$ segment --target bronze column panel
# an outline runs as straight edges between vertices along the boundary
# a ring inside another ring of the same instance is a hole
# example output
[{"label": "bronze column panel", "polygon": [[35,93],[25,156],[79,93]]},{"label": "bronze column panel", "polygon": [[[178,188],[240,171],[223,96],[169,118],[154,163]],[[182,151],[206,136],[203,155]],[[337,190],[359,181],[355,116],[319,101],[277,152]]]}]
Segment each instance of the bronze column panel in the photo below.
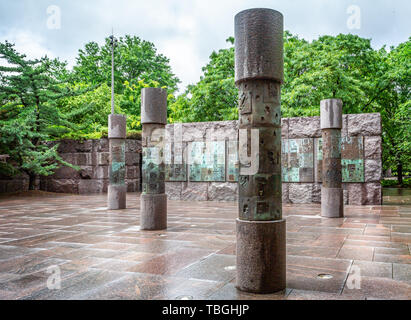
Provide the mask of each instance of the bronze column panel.
[{"label": "bronze column panel", "polygon": [[277,11],[269,9],[251,9],[240,12],[235,18],[235,66],[236,84],[239,90],[239,145],[240,165],[239,188],[239,219],[237,219],[237,288],[243,291],[258,293],[271,293],[286,289],[286,222],[282,218],[281,149],[281,85],[283,81],[283,15]]},{"label": "bronze column panel", "polygon": [[342,117],[342,101],[338,99],[329,99],[321,101],[321,111],[322,147],[323,156],[322,167],[322,180],[321,203],[321,213],[322,217],[335,218],[340,218],[344,216],[343,207],[342,171],[341,160],[341,139]]},{"label": "bronze column panel", "polygon": [[108,208],[112,210],[126,209],[126,200],[127,186],[125,182],[125,159],[126,125],[126,115],[111,114],[109,117],[109,134],[108,132],[110,155],[109,175],[108,198]]},{"label": "bronze column panel", "polygon": [[141,207],[141,215],[140,220],[141,230],[162,230],[167,228],[167,197],[165,193],[165,171],[164,154],[165,132],[165,126],[167,122],[167,90],[159,88],[144,88],[141,95],[142,99],[141,116],[141,121],[143,129],[142,134],[143,159],[142,168],[142,184]]}]

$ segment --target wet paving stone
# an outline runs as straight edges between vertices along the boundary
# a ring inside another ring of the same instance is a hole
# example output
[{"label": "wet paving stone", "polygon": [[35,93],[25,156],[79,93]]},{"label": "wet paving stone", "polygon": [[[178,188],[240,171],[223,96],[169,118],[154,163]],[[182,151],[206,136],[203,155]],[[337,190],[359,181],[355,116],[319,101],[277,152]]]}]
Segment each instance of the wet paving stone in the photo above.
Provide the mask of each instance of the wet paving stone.
[{"label": "wet paving stone", "polygon": [[363,261],[355,260],[351,268],[350,273],[351,275],[353,267],[357,267],[359,272],[361,276],[374,277],[388,278],[391,279],[393,275],[393,267],[391,263],[390,263]]},{"label": "wet paving stone", "polygon": [[[343,295],[325,292],[316,291],[302,290],[297,290],[295,289],[291,291],[291,293],[287,296],[287,300],[351,300],[352,298],[351,296],[347,295]],[[365,298],[361,298],[358,300],[365,300]]]},{"label": "wet paving stone", "polygon": [[[289,288],[303,290],[329,292],[339,294],[342,292],[349,268],[352,262],[351,260],[330,259],[324,258],[293,256],[287,256],[287,287]],[[327,275],[332,276],[329,278],[320,278],[319,275]]]},{"label": "wet paving stone", "polygon": [[92,249],[112,250],[116,250],[121,251],[130,250],[133,248],[135,248],[135,245],[130,244],[126,243],[108,242],[102,242],[90,246],[89,248]]},{"label": "wet paving stone", "polygon": [[27,300],[66,300],[75,299],[75,296],[81,292],[85,292],[89,291],[120,278],[124,276],[124,273],[101,270],[97,270],[89,269],[89,270],[73,276],[61,281],[61,289],[53,290],[46,288],[37,291],[29,295],[25,295],[22,299]]},{"label": "wet paving stone", "polygon": [[369,298],[376,299],[403,300],[411,300],[411,284],[404,282],[386,278],[362,277],[358,287],[353,286],[350,288],[347,282],[344,288],[343,296],[347,295],[354,299],[365,299]]},{"label": "wet paving stone", "polygon": [[342,235],[349,234],[363,234],[363,230],[358,228],[344,228],[324,227],[316,227],[306,226],[308,227],[303,227],[299,230],[302,232],[312,233],[329,234],[344,234]]},{"label": "wet paving stone", "polygon": [[277,293],[271,294],[254,294],[243,292],[237,289],[236,288],[234,283],[229,283],[208,297],[207,299],[212,300],[282,300],[287,299],[292,289],[287,289]]},{"label": "wet paving stone", "polygon": [[287,255],[307,256],[314,257],[335,258],[339,250],[339,247],[326,247],[328,246],[320,247],[316,247],[314,246],[310,247],[306,245],[292,245],[288,244],[287,247]]},{"label": "wet paving stone", "polygon": [[104,262],[97,264],[93,266],[93,269],[100,269],[113,271],[117,271],[126,272],[131,269],[132,269],[138,265],[140,263],[129,261],[111,259],[109,260],[105,260]]},{"label": "wet paving stone", "polygon": [[[384,254],[375,254],[374,257],[374,261],[381,262],[386,262],[404,264],[411,264],[411,256],[408,254],[404,255]],[[411,274],[410,277],[411,279]]]},{"label": "wet paving stone", "polygon": [[408,247],[398,248],[381,248],[377,247],[379,248],[375,248],[375,254],[383,254],[402,255],[406,255],[410,252],[409,251]]},{"label": "wet paving stone", "polygon": [[375,249],[371,247],[366,247],[354,246],[344,245],[340,250],[338,254],[338,258],[342,259],[363,260],[367,260],[372,261],[374,256],[374,251]]},{"label": "wet paving stone", "polygon": [[143,273],[149,273],[165,275],[173,275],[199,260],[204,259],[214,252],[210,250],[182,248],[159,256],[152,259],[140,263],[136,266],[128,269],[127,271]]},{"label": "wet paving stone", "polygon": [[[15,299],[57,300],[62,299],[175,299],[182,296],[190,296],[194,299],[235,299],[239,300],[264,299],[272,300],[351,299],[410,299],[411,267],[410,245],[411,241],[411,206],[346,206],[344,219],[321,219],[319,205],[299,205],[285,204],[283,210],[284,216],[287,220],[287,290],[271,295],[258,295],[241,292],[235,288],[236,241],[235,226],[237,203],[196,202],[168,201],[169,230],[159,231],[141,231],[139,225],[139,214],[140,202],[138,194],[130,194],[127,199],[129,210],[110,211],[105,207],[106,195],[81,196],[59,195],[43,197],[0,198],[0,300]],[[51,290],[46,286],[50,276],[48,268],[58,268],[61,276],[61,290]],[[349,289],[350,277],[352,270],[361,270],[361,289]]]},{"label": "wet paving stone", "polygon": [[102,285],[98,287],[79,294],[73,297],[74,299],[97,300],[146,300],[153,299],[156,297],[173,296],[172,292],[182,285],[182,280],[177,278],[158,276],[160,275],[152,275],[136,273],[128,274],[116,280]]},{"label": "wet paving stone", "polygon": [[411,243],[411,234],[407,233],[405,233],[391,232],[391,240],[395,242],[407,243]]},{"label": "wet paving stone", "polygon": [[224,286],[225,282],[205,280],[191,279],[181,279],[181,285],[176,287],[169,291],[166,295],[162,294],[156,295],[153,299],[170,300],[180,300],[184,297],[189,296],[194,300],[202,300],[206,299],[211,295]]},{"label": "wet paving stone", "polygon": [[28,255],[24,256],[14,259],[12,258],[7,260],[3,260],[0,265],[0,272],[4,273],[4,272],[17,274],[21,275],[28,274],[44,270],[51,266],[63,264],[66,261],[61,259],[47,258],[35,255]]},{"label": "wet paving stone", "polygon": [[150,253],[144,252],[122,252],[118,255],[114,257],[118,260],[130,261],[135,262],[141,262],[149,260],[159,255],[157,254]]},{"label": "wet paving stone", "polygon": [[396,280],[405,281],[411,284],[411,264],[401,264],[393,263],[393,279]]},{"label": "wet paving stone", "polygon": [[235,243],[233,244],[228,246],[223,249],[222,249],[218,251],[217,250],[217,254],[234,255],[236,254],[236,245]]},{"label": "wet paving stone", "polygon": [[235,270],[227,270],[226,267],[235,266],[235,256],[228,255],[214,254],[201,261],[198,262],[182,270],[175,275],[178,277],[182,277],[192,279],[203,279],[217,281],[232,281],[235,277]]},{"label": "wet paving stone", "polygon": [[0,290],[18,293],[24,295],[26,295],[37,290],[43,289],[47,287],[47,280],[50,275],[45,272],[37,272],[26,275],[19,276],[11,280],[6,282],[0,283]]}]

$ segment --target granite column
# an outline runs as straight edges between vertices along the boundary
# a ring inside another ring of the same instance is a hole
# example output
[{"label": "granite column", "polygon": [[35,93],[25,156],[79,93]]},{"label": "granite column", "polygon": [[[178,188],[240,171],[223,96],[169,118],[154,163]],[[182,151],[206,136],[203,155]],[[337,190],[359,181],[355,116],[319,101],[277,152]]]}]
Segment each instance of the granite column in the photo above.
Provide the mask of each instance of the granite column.
[{"label": "granite column", "polygon": [[282,216],[281,150],[281,85],[283,81],[283,16],[280,12],[269,9],[251,9],[240,12],[235,18],[235,78],[239,93],[239,148],[240,166],[239,189],[239,219],[237,219],[237,288],[243,291],[257,293],[270,293],[286,289],[286,223]]},{"label": "granite column", "polygon": [[108,198],[108,208],[112,210],[125,209],[126,207],[126,199],[127,187],[125,181],[125,159],[126,125],[126,115],[111,114],[108,121],[109,125],[108,132],[110,154],[109,175]]},{"label": "granite column", "polygon": [[322,148],[323,157],[322,166],[322,178],[321,201],[321,216],[329,218],[341,218],[344,216],[343,207],[342,171],[341,160],[341,140],[342,118],[342,101],[338,99],[321,100],[321,114]]},{"label": "granite column", "polygon": [[167,228],[167,196],[165,193],[165,167],[164,158],[165,126],[167,123],[167,90],[159,88],[144,88],[142,91],[141,121],[143,128],[142,137],[143,155],[142,178],[141,213],[140,223],[142,230],[162,230]]}]

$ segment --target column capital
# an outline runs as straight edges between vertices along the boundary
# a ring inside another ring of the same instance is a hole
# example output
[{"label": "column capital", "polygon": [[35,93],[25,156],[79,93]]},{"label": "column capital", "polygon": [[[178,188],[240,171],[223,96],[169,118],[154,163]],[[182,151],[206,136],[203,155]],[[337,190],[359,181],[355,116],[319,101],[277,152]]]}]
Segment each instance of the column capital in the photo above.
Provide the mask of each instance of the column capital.
[{"label": "column capital", "polygon": [[167,90],[160,88],[143,88],[141,92],[141,124],[167,124]]},{"label": "column capital", "polygon": [[280,12],[270,9],[258,8],[256,9],[250,9],[242,11],[235,16],[235,82],[239,82],[247,80],[259,79],[272,80],[283,83],[284,75],[283,67],[284,63],[283,52],[283,16]]},{"label": "column capital", "polygon": [[125,139],[126,137],[126,117],[125,115],[117,114],[110,114],[108,118],[108,138],[111,139]]},{"label": "column capital", "polygon": [[327,99],[321,101],[320,108],[321,116],[320,114],[321,122],[321,129],[342,129],[342,108],[343,104],[342,100],[338,99]]}]

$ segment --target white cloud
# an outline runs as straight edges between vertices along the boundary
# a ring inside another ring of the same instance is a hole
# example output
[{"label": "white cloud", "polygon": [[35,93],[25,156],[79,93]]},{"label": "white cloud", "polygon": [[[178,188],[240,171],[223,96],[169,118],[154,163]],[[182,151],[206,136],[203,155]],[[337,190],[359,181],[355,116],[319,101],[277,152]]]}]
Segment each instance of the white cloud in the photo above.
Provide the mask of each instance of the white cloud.
[{"label": "white cloud", "polygon": [[43,57],[46,55],[51,58],[55,58],[57,56],[46,46],[47,42],[45,38],[28,30],[11,29],[5,34],[0,37],[0,41],[4,42],[6,40],[11,43],[15,43],[15,48],[19,53],[23,53],[30,59],[34,59]]},{"label": "white cloud", "polygon": [[[393,3],[382,0],[341,0],[337,1],[321,0],[295,0],[291,1],[275,0],[92,0],[83,1],[56,0],[0,1],[0,40],[8,39],[18,44],[18,50],[37,57],[47,54],[59,57],[73,65],[78,51],[86,42],[95,41],[101,44],[110,33],[113,26],[116,37],[128,34],[153,42],[160,52],[169,57],[173,72],[182,80],[180,91],[184,90],[186,85],[198,81],[201,74],[201,69],[207,62],[211,52],[227,46],[225,39],[234,34],[234,15],[244,9],[256,7],[266,7],[275,9],[283,13],[285,28],[297,35],[310,41],[321,35],[353,32],[363,37],[372,38],[374,47],[379,48],[384,44],[395,45],[407,40],[411,32],[409,14],[411,4],[410,0],[398,0]],[[62,24],[61,30],[47,30],[46,25],[46,8],[53,3],[61,6]],[[348,18],[347,7],[356,3],[361,7],[362,21],[360,30],[348,30],[346,22]]]},{"label": "white cloud", "polygon": [[186,85],[193,83],[199,80],[200,75],[198,71],[199,69],[200,71],[205,62],[199,58],[199,54],[196,50],[195,46],[191,45],[194,43],[188,41],[184,38],[174,38],[171,40],[162,41],[159,45],[159,52],[165,55],[170,59],[170,63],[172,67],[173,71],[180,79],[182,83],[179,88],[180,93],[185,90]]}]

